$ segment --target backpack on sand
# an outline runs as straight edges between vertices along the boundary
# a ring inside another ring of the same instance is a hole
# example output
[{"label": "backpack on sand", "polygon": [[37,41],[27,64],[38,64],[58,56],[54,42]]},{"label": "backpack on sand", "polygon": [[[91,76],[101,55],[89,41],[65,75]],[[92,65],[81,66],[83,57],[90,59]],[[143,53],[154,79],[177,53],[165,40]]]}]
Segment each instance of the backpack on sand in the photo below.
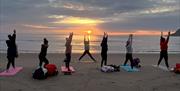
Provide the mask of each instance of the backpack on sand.
[{"label": "backpack on sand", "polygon": [[140,63],[140,59],[138,58],[134,58],[133,61],[133,66],[137,67],[135,68],[140,68],[141,67]]},{"label": "backpack on sand", "polygon": [[104,72],[114,72],[114,68],[110,66],[103,66],[102,68],[101,66],[101,71]]},{"label": "backpack on sand", "polygon": [[45,65],[46,70],[47,68],[47,75],[50,76],[54,76],[58,74],[58,72],[57,68],[55,64],[47,64],[48,65]]},{"label": "backpack on sand", "polygon": [[115,65],[111,64],[112,65],[107,65],[113,67],[114,68],[114,72],[119,72],[120,70],[120,66]]},{"label": "backpack on sand", "polygon": [[33,74],[33,78],[36,79],[42,80],[47,78],[47,70],[43,68],[39,67],[41,68],[36,69]]}]

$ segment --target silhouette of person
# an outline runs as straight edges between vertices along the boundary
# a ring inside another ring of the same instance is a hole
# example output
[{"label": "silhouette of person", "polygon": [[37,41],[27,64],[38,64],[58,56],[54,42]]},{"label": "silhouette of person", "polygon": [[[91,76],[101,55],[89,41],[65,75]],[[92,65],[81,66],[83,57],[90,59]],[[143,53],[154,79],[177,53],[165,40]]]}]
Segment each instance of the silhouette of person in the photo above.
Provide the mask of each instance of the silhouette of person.
[{"label": "silhouette of person", "polygon": [[66,57],[64,61],[65,63],[65,65],[69,72],[70,70],[69,66],[70,64],[71,58],[72,48],[71,41],[72,43],[73,33],[70,33],[68,38],[66,38],[65,48],[66,46],[65,55]]},{"label": "silhouette of person", "polygon": [[101,62],[101,68],[103,65],[104,62],[104,65],[107,65],[107,56],[108,46],[107,42],[108,38],[108,34],[104,32],[103,38],[101,44],[102,49],[101,52],[102,61]]},{"label": "silhouette of person", "polygon": [[8,38],[10,39],[6,40],[7,48],[8,46],[7,53],[7,57],[8,61],[6,69],[7,73],[8,71],[11,63],[13,67],[15,70],[15,58],[19,57],[18,56],[18,51],[17,53],[18,49],[17,51],[16,38],[16,31],[15,29],[13,35],[8,35]]},{"label": "silhouette of person", "polygon": [[132,55],[133,51],[132,44],[133,36],[134,35],[130,34],[128,39],[126,43],[126,58],[124,64],[125,66],[127,63],[129,59],[130,61],[132,70],[133,68],[133,59]]},{"label": "silhouette of person", "polygon": [[92,56],[89,50],[90,50],[90,41],[88,36],[88,40],[86,40],[86,36],[84,36],[84,50],[85,50],[81,57],[79,58],[79,62],[82,58],[83,57],[87,54],[88,54],[93,61],[96,62],[96,61]]},{"label": "silhouette of person", "polygon": [[39,54],[39,58],[40,62],[39,61],[39,66],[42,67],[42,64],[44,61],[45,65],[44,66],[48,64],[49,64],[49,62],[47,58],[46,57],[47,53],[47,49],[49,45],[48,46],[48,41],[45,37],[44,40],[44,44],[41,45],[41,50]]},{"label": "silhouette of person", "polygon": [[159,66],[159,65],[164,57],[165,61],[165,63],[168,69],[169,69],[168,58],[168,45],[170,34],[170,32],[168,32],[168,35],[166,40],[163,36],[163,32],[161,32],[160,45],[160,49],[161,49],[160,53],[160,57],[157,65]]}]

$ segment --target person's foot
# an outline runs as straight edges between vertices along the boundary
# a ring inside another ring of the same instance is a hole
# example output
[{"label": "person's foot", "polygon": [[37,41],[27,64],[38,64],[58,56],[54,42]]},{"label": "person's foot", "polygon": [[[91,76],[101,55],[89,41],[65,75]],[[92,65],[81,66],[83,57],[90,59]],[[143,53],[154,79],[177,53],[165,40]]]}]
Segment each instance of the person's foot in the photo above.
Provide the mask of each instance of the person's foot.
[{"label": "person's foot", "polygon": [[9,69],[6,69],[6,73],[10,72],[9,71]]},{"label": "person's foot", "polygon": [[168,67],[167,66],[168,71],[170,71],[172,70]]},{"label": "person's foot", "polygon": [[97,61],[94,59],[93,61],[96,63]]},{"label": "person's foot", "polygon": [[72,71],[69,69],[68,67],[68,71]]}]

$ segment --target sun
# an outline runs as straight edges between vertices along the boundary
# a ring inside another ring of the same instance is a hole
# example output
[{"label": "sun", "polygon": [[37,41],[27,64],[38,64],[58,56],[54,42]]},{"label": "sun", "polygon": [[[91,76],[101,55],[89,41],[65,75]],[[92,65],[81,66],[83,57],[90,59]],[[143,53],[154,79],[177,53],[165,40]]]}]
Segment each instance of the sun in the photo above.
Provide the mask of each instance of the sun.
[{"label": "sun", "polygon": [[87,33],[90,34],[93,32],[89,30],[88,29]]}]

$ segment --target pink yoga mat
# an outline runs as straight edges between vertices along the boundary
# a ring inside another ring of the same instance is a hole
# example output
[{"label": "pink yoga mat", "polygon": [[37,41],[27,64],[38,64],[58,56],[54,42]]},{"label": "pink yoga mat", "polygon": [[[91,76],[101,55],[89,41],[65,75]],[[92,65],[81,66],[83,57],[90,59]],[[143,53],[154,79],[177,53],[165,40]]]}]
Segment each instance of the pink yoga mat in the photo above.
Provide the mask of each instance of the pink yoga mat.
[{"label": "pink yoga mat", "polygon": [[6,70],[2,72],[0,72],[0,76],[11,76],[15,75],[24,68],[22,67],[16,67],[15,69],[11,67],[8,71],[7,73]]},{"label": "pink yoga mat", "polygon": [[70,65],[70,70],[72,71],[68,71],[68,70],[65,66],[61,66],[61,71],[64,72],[75,72],[74,68],[71,66]]}]

